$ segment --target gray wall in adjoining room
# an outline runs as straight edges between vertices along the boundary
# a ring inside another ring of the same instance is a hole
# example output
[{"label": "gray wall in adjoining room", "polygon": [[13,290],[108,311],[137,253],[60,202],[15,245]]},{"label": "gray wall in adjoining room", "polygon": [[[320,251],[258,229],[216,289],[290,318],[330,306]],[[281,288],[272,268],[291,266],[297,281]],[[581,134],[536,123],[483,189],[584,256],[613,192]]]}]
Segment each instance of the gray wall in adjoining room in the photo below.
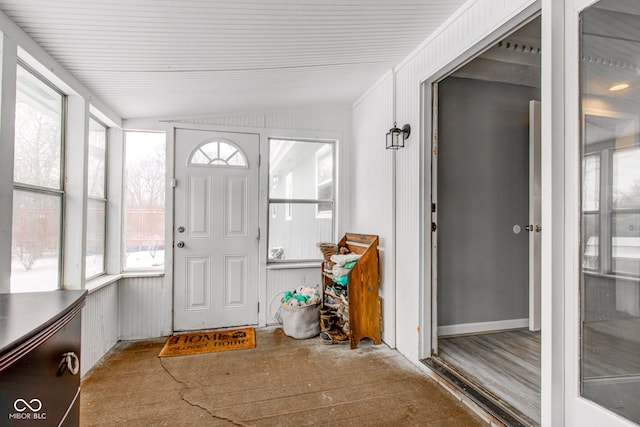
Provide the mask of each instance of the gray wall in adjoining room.
[{"label": "gray wall in adjoining room", "polygon": [[[523,227],[528,224],[529,100],[539,99],[539,89],[535,88],[495,82],[450,77],[440,82],[438,90],[438,235],[438,325],[442,326],[528,318],[528,234]],[[515,234],[512,227],[517,224],[523,228],[521,234]]]}]

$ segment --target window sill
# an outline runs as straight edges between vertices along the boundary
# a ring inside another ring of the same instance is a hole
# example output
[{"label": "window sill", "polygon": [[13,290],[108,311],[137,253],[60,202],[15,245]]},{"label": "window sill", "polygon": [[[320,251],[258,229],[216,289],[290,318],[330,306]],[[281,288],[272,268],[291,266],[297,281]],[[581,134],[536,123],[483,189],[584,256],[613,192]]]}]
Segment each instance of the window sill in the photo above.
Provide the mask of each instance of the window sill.
[{"label": "window sill", "polygon": [[266,270],[277,270],[294,269],[298,269],[319,268],[322,261],[314,261],[312,262],[299,262],[295,263],[295,262],[288,263],[284,262],[280,263],[273,263],[267,264]]},{"label": "window sill", "polygon": [[88,280],[85,284],[85,289],[91,294],[107,286],[124,278],[134,278],[157,277],[164,277],[164,271],[155,271],[153,272],[126,272],[118,274],[107,274]]},{"label": "window sill", "polygon": [[122,278],[121,274],[107,274],[88,280],[85,284],[85,288],[88,292],[88,294],[91,294],[115,282],[116,282]]},{"label": "window sill", "polygon": [[604,274],[596,272],[588,271],[584,270],[584,274],[589,276],[596,277],[611,279],[619,280],[623,280],[631,282],[640,283],[640,278],[636,277],[620,275],[613,274],[609,273],[610,274]]}]

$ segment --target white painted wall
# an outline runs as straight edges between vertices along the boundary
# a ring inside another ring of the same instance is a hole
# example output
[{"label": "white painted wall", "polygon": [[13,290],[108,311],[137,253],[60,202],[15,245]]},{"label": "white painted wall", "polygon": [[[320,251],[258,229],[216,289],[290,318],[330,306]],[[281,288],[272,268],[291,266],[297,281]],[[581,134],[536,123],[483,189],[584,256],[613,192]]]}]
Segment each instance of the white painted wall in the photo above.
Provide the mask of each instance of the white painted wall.
[{"label": "white painted wall", "polygon": [[165,319],[171,315],[167,311],[167,307],[164,301],[171,296],[172,289],[165,289],[164,277],[161,275],[148,277],[125,277],[118,282],[118,308],[119,332],[118,336],[120,340],[126,340],[145,339],[170,335],[172,332],[171,328],[167,329]]},{"label": "white painted wall", "polygon": [[89,294],[86,299],[86,304],[82,311],[81,340],[81,376],[83,376],[116,344],[119,339],[119,329],[120,325],[118,309],[118,283],[114,282]]},{"label": "white painted wall", "polygon": [[396,300],[395,249],[395,211],[394,162],[397,152],[385,148],[386,134],[393,124],[391,101],[393,96],[393,77],[390,71],[354,105],[353,116],[354,124],[352,144],[350,148],[351,200],[352,207],[349,212],[350,231],[357,233],[379,235],[380,275],[380,295],[383,299],[382,312],[383,323],[382,340],[393,348],[396,344]]},{"label": "white painted wall", "polygon": [[[484,39],[492,37],[495,31],[525,9],[533,4],[532,0],[507,1],[501,0],[477,0],[468,2],[437,31],[392,71],[393,75],[378,83],[393,88],[393,77],[395,77],[395,96],[381,96],[379,87],[371,89],[354,107],[354,157],[358,149],[370,139],[375,138],[379,146],[384,147],[384,135],[393,124],[394,99],[397,123],[399,127],[406,123],[411,124],[412,134],[405,147],[397,151],[394,165],[387,167],[386,181],[392,182],[393,178],[390,172],[395,169],[395,187],[382,186],[377,200],[395,200],[395,212],[384,214],[388,219],[395,215],[397,225],[395,231],[395,266],[388,256],[383,263],[383,270],[394,269],[396,328],[397,332],[396,343],[397,349],[413,361],[428,356],[429,345],[421,346],[422,341],[428,340],[428,332],[422,334],[422,330],[430,325],[429,319],[430,289],[425,277],[429,275],[429,248],[430,231],[423,229],[422,218],[426,217],[425,208],[430,199],[430,125],[430,91],[425,92],[426,108],[421,108],[422,83],[427,80],[442,77],[445,70],[450,69],[471,51],[480,49],[479,45]],[[366,170],[354,168],[352,172],[352,194],[358,193],[358,185],[370,175]],[[386,121],[373,136],[368,114],[360,114],[359,111],[380,112],[379,118]],[[354,224],[367,220],[367,214],[354,209],[350,222]],[[381,217],[376,221],[381,224],[388,220]]]}]

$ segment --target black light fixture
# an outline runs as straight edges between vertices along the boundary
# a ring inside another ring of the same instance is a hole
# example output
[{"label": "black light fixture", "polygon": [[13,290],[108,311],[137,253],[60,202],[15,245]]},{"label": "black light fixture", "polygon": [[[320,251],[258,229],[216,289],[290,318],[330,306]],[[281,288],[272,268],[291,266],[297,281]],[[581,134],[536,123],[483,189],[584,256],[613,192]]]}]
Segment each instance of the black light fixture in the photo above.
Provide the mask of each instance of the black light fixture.
[{"label": "black light fixture", "polygon": [[405,141],[409,138],[411,131],[410,124],[405,124],[402,129],[398,128],[396,122],[394,122],[394,125],[389,131],[386,135],[386,149],[397,149],[405,147]]}]

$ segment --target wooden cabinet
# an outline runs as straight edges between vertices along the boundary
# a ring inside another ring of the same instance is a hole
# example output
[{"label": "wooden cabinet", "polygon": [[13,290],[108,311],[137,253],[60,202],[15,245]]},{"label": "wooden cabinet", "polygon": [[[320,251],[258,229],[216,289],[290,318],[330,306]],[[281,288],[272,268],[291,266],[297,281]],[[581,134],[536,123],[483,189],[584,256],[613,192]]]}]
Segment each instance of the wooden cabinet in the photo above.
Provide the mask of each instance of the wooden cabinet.
[{"label": "wooden cabinet", "polygon": [[81,310],[84,305],[86,291],[62,291],[8,294],[0,294],[0,417],[2,426],[79,426],[81,324]]},{"label": "wooden cabinet", "polygon": [[[379,296],[379,286],[380,280],[379,271],[378,236],[360,234],[346,233],[338,244],[338,248],[347,248],[350,253],[360,254],[359,258],[351,270],[347,273],[346,296],[340,303],[343,307],[338,312],[344,317],[345,331],[348,335],[351,349],[356,348],[361,339],[368,338],[376,344],[381,344],[381,306]],[[327,288],[334,284],[332,275],[323,269],[322,276],[323,304],[326,308],[327,294]]]}]

